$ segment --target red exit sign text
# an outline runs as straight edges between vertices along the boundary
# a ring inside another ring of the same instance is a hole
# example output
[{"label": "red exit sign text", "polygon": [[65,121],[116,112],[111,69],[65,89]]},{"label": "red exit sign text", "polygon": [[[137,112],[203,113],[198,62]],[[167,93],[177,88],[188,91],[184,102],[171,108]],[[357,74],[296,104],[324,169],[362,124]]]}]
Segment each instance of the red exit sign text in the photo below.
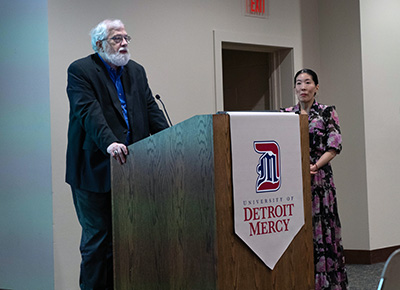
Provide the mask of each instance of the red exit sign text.
[{"label": "red exit sign text", "polygon": [[245,0],[245,14],[248,16],[266,17],[266,9],[265,0]]}]

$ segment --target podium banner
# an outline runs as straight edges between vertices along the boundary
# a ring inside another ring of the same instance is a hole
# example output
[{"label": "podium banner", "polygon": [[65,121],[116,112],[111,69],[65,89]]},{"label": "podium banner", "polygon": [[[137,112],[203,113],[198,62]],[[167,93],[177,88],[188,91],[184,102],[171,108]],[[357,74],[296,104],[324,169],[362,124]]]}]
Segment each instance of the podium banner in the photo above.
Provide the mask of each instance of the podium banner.
[{"label": "podium banner", "polygon": [[235,232],[258,256],[268,267],[272,270],[294,238],[304,224],[304,217],[300,133],[299,116],[293,113],[247,112],[227,112],[230,116],[232,165]]}]

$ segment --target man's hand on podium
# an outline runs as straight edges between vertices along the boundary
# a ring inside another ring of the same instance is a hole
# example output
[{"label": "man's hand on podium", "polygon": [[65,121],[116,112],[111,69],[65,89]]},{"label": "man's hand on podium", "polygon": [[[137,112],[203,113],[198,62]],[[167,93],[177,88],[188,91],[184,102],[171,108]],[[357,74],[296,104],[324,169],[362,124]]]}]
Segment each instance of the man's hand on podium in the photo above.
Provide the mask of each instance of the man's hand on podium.
[{"label": "man's hand on podium", "polygon": [[129,152],[127,148],[124,144],[115,142],[113,143],[107,147],[107,152],[116,160],[122,165],[122,164],[126,163],[126,156],[127,156]]}]

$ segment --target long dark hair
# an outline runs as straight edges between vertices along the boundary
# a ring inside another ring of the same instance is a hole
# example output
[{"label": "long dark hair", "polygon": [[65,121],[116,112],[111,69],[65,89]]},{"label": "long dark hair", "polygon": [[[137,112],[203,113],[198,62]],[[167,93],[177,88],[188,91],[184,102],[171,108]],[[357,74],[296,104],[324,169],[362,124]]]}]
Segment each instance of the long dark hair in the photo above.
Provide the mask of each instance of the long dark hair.
[{"label": "long dark hair", "polygon": [[296,86],[296,80],[299,75],[303,73],[305,73],[309,74],[312,78],[313,82],[314,80],[315,85],[318,85],[319,83],[317,74],[312,70],[310,69],[309,69],[306,68],[302,69],[295,74],[294,81],[294,86]]}]

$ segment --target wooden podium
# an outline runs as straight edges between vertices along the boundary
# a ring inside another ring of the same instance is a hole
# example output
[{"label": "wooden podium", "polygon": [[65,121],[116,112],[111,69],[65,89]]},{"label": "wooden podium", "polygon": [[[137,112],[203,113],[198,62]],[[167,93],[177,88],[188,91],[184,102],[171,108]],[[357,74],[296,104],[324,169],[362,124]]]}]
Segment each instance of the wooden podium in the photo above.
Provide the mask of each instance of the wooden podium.
[{"label": "wooden podium", "polygon": [[273,270],[269,269],[247,245],[234,233],[232,195],[232,182],[229,115],[219,114],[196,116],[130,146],[126,165],[120,165],[112,159],[112,192],[114,259],[114,281],[116,290],[149,289],[160,290],[167,289],[198,290],[215,289],[223,290],[280,289],[314,289],[314,272],[309,164],[308,125],[307,116],[300,115],[302,154],[305,225],[296,236]]}]

